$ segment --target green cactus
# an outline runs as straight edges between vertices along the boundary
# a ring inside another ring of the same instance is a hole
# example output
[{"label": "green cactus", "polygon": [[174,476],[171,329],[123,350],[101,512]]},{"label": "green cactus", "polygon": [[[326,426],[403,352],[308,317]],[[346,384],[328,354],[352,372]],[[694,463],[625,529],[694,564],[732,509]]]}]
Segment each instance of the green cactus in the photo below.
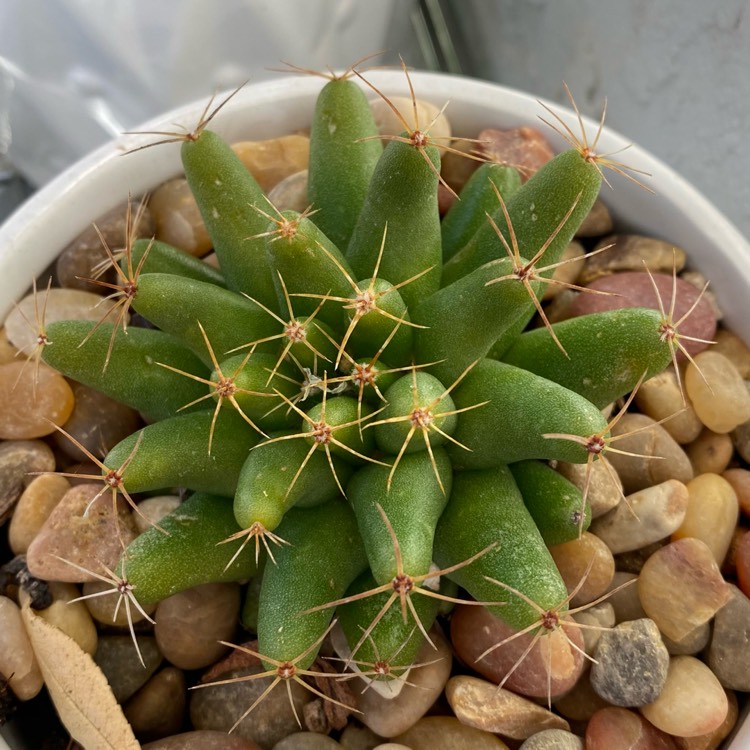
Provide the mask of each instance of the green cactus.
[{"label": "green cactus", "polygon": [[[574,538],[589,521],[585,491],[581,494],[534,459],[556,459],[590,464],[609,447],[608,426],[599,409],[668,365],[672,355],[654,312],[631,311],[546,327],[522,335],[554,266],[599,193],[603,163],[584,140],[554,158],[524,184],[510,167],[479,170],[441,232],[437,200],[440,156],[428,133],[415,126],[381,147],[361,85],[343,75],[324,85],[312,125],[310,181],[314,212],[273,214],[254,179],[204,119],[181,143],[184,168],[218,255],[222,273],[206,272],[161,245],[128,244],[121,271],[131,307],[161,329],[119,331],[116,326],[61,322],[49,325],[44,359],[58,370],[142,411],[152,423],[114,448],[100,465],[121,467],[120,486],[132,493],[180,486],[196,494],[126,548],[112,580],[131,601],[142,606],[197,582],[239,580],[262,574],[257,605],[258,651],[275,682],[306,676],[337,611],[355,660],[373,666],[390,653],[396,673],[411,665],[443,601],[456,600],[431,584],[433,560],[443,568],[436,574],[456,582],[519,630],[535,628],[540,615],[567,603],[567,591],[544,542]],[[543,485],[549,501],[522,497]],[[330,122],[340,122],[333,140]]]}]

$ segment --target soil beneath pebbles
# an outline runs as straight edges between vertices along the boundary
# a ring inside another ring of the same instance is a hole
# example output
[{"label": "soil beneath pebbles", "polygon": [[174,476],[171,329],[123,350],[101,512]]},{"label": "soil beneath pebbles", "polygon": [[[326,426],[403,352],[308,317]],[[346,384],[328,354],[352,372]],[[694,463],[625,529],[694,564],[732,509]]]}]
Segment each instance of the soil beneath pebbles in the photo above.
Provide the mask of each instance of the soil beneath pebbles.
[{"label": "soil beneath pebbles", "polygon": [[[59,471],[97,475],[100,470],[49,426],[58,423],[98,457],[141,425],[139,414],[32,361],[40,293],[22,300],[0,334],[0,595],[0,723],[17,709],[21,717],[38,716],[41,680],[17,605],[28,594],[41,613],[95,656],[140,741],[150,750],[197,748],[221,750],[442,749],[560,748],[589,749],[649,748],[707,750],[718,746],[737,720],[738,697],[750,689],[750,394],[750,348],[721,325],[720,305],[706,293],[682,333],[717,343],[690,362],[680,361],[680,380],[672,367],[642,386],[632,412],[616,428],[623,432],[649,424],[652,428],[617,444],[644,456],[611,458],[630,503],[624,506],[606,473],[594,474],[589,493],[594,519],[589,533],[551,550],[570,590],[586,577],[570,606],[583,608],[573,624],[545,639],[517,638],[476,663],[478,656],[513,632],[479,607],[459,606],[433,632],[439,653],[426,646],[417,661],[433,662],[413,671],[399,698],[390,701],[358,679],[343,683],[338,700],[353,701],[362,713],[347,718],[294,684],[291,691],[305,730],[301,732],[284,689],[274,690],[230,736],[225,733],[269,684],[264,679],[187,692],[210,670],[211,680],[260,672],[258,660],[229,653],[219,640],[247,641],[237,622],[243,588],[238,584],[212,584],[178,594],[156,606],[154,628],[143,617],[136,626],[145,667],[136,658],[123,616],[115,625],[108,597],[71,605],[64,602],[98,589],[54,557],[76,560],[83,567],[114,566],[121,550],[107,494],[83,517],[94,484],[44,472]],[[546,299],[552,321],[593,311],[603,304],[658,306],[644,266],[655,275],[668,308],[673,268],[681,272],[686,259],[680,249],[648,237],[615,234],[615,249],[560,269],[576,280],[623,296],[573,295],[551,284]],[[96,288],[82,281],[104,257],[99,238],[89,230],[62,252],[55,267],[56,286],[46,296],[46,320],[102,315]],[[308,143],[298,135],[243,145],[239,149],[249,168],[259,170],[277,208],[304,208]],[[155,190],[137,231],[141,237],[155,235],[211,262],[210,243],[183,179],[176,179]],[[541,134],[524,127],[516,131],[484,131],[491,157],[522,165],[525,177],[552,155]],[[600,201],[569,250],[570,258],[613,238],[610,215]],[[122,246],[125,209],[121,207],[101,218],[97,225],[111,248]],[[677,281],[685,311],[697,299],[704,280],[691,271]],[[141,499],[144,513],[154,520],[181,502],[178,495]],[[444,178],[459,191],[473,162],[445,159]],[[127,542],[143,530],[144,522],[123,505],[119,526]],[[65,732],[58,727],[35,747],[66,747]],[[558,470],[583,487],[581,467],[558,465]],[[632,584],[606,599],[607,593],[629,580]],[[680,381],[688,396],[683,409]],[[516,664],[512,677],[497,688]]]}]

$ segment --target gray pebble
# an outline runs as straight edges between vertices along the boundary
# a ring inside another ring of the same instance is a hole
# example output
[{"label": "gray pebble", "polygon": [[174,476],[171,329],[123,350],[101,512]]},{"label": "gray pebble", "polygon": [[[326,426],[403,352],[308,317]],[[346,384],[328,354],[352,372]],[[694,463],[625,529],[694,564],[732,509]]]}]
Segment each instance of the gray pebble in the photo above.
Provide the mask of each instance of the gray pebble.
[{"label": "gray pebble", "polygon": [[334,750],[342,746],[330,737],[312,732],[298,732],[288,736],[273,746],[273,750]]},{"label": "gray pebble", "polygon": [[652,703],[659,695],[666,681],[669,662],[669,654],[661,639],[658,627],[651,619],[645,618],[621,624],[602,634],[595,655],[597,662],[591,667],[591,682],[594,689],[604,699],[617,706],[634,707]]},{"label": "gray pebble", "polygon": [[9,518],[15,504],[20,497],[24,489],[35,477],[28,472],[40,472],[55,471],[55,460],[53,452],[46,443],[39,440],[10,440],[0,443],[0,525]]},{"label": "gray pebble", "polygon": [[162,660],[162,656],[158,650],[154,637],[138,636],[138,645],[145,664],[145,669],[139,660],[133,643],[129,635],[99,636],[94,659],[107,678],[117,701],[121,703],[129,698],[146,683],[155,672]]},{"label": "gray pebble", "polygon": [[716,676],[725,688],[743,691],[750,691],[750,600],[737,587],[731,585],[731,599],[715,615],[712,639],[708,652],[708,663]]}]

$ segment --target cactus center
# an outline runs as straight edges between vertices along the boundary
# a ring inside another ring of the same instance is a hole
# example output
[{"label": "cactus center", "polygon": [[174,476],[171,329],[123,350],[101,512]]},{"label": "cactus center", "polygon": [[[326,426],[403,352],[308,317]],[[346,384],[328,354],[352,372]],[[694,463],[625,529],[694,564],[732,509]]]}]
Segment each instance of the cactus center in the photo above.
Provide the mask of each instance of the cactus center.
[{"label": "cactus center", "polygon": [[416,427],[424,429],[428,428],[434,420],[434,418],[429,408],[419,407],[412,411],[409,418],[412,425],[416,428]]},{"label": "cactus center", "polygon": [[362,316],[376,308],[376,297],[370,290],[366,290],[358,295],[351,306],[354,309],[357,316]]},{"label": "cactus center", "polygon": [[234,395],[237,389],[232,379],[221,377],[216,381],[216,393],[221,397],[228,398]]},{"label": "cactus center", "polygon": [[279,229],[278,231],[280,236],[286,239],[291,239],[295,237],[298,229],[298,222],[293,220],[284,219],[279,222]]},{"label": "cactus center", "polygon": [[116,588],[117,592],[122,596],[127,596],[133,589],[133,587],[127,580],[123,579],[117,583]]},{"label": "cactus center", "polygon": [[122,286],[122,294],[125,298],[132,299],[136,296],[137,291],[137,287],[136,283],[132,281],[129,281]]},{"label": "cactus center", "polygon": [[559,624],[559,616],[557,612],[550,610],[551,611],[544,612],[541,617],[541,623],[542,627],[549,631],[551,631],[557,628]]},{"label": "cactus center", "polygon": [[48,338],[44,333],[40,333],[37,337],[36,342],[38,346],[42,346],[42,347],[50,344]]},{"label": "cactus center", "polygon": [[333,431],[331,427],[324,422],[315,422],[312,426],[311,434],[315,443],[326,444],[330,442]]},{"label": "cactus center", "polygon": [[281,663],[277,668],[277,674],[279,678],[286,680],[291,679],[295,676],[296,670],[295,665],[289,662]]},{"label": "cactus center", "polygon": [[122,478],[117,470],[111,470],[105,475],[103,479],[104,483],[111,487],[115,488],[119,487],[122,483]]},{"label": "cactus center", "polygon": [[306,332],[304,326],[297,321],[291,321],[285,328],[285,334],[288,339],[295,342],[302,341],[306,338]]},{"label": "cactus center", "polygon": [[419,130],[415,130],[411,135],[410,140],[413,145],[418,148],[425,148],[428,144],[428,138],[427,134]]},{"label": "cactus center", "polygon": [[406,595],[410,593],[413,588],[413,580],[408,574],[401,573],[392,578],[392,586],[394,591],[401,595]]},{"label": "cactus center", "polygon": [[673,341],[677,336],[677,332],[673,325],[666,321],[663,321],[659,327],[659,336],[661,341]]},{"label": "cactus center", "polygon": [[377,661],[373,666],[373,671],[378,675],[384,676],[388,676],[391,671],[390,666],[387,662],[383,661]]},{"label": "cactus center", "polygon": [[355,364],[353,373],[352,374],[352,379],[357,385],[364,386],[374,384],[376,377],[376,372],[368,363],[367,365]]},{"label": "cactus center", "polygon": [[606,446],[606,443],[604,439],[601,435],[592,435],[587,441],[585,447],[588,452],[597,455],[602,453]]}]

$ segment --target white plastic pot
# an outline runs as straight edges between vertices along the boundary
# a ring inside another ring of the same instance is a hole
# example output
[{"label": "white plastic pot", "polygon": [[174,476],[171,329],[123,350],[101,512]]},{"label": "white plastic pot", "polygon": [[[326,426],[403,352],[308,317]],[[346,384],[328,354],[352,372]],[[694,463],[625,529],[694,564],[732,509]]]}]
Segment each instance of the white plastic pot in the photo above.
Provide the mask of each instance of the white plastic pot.
[{"label": "white plastic pot", "polygon": [[[153,135],[123,135],[75,164],[33,196],[0,229],[0,321],[33,280],[69,242],[98,217],[126,199],[129,192],[136,197],[181,172],[178,144],[168,144],[132,153],[127,151],[155,140]],[[652,195],[614,173],[606,174],[614,189],[604,187],[602,194],[619,227],[671,241],[687,251],[689,267],[701,271],[710,281],[725,313],[725,324],[750,342],[750,245],[735,227],[705,198],[675,172],[646,151],[634,145],[618,158],[652,175],[644,180],[657,194]],[[449,99],[447,113],[456,135],[475,136],[484,127],[508,128],[528,124],[544,128],[537,117],[545,112],[534,97],[498,85],[442,74],[412,73],[412,81],[418,96],[440,105]],[[212,120],[212,127],[230,141],[269,138],[308,126],[321,82],[317,77],[286,77],[247,86]],[[144,125],[139,130],[173,130],[179,125],[192,130],[206,102],[184,106]],[[378,71],[369,76],[378,88],[390,95],[409,95],[402,72]],[[750,724],[746,707],[728,750],[750,748]],[[599,153],[618,151],[630,145],[625,138],[606,128],[598,144]],[[573,113],[555,104],[545,102],[576,130],[577,126]],[[553,144],[561,150],[567,145],[554,133],[546,133]],[[593,137],[598,123],[585,119],[588,134]]]}]

